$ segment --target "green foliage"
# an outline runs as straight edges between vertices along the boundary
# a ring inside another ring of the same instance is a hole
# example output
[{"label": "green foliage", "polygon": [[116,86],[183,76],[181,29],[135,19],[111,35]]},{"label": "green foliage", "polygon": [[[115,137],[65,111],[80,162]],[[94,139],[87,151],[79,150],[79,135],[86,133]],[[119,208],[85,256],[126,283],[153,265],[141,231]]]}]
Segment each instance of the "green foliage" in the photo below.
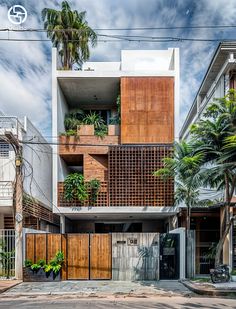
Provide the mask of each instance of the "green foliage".
[{"label": "green foliage", "polygon": [[71,136],[77,136],[77,130],[75,130],[69,129],[71,130],[67,130],[67,131],[60,134],[62,136],[70,137]]},{"label": "green foliage", "polygon": [[110,119],[109,123],[113,125],[120,124],[121,120],[120,119],[120,111],[121,113],[120,105],[121,101],[120,99],[120,95],[118,95],[117,98],[116,102],[117,108],[117,113],[112,117]]},{"label": "green foliage", "polygon": [[90,205],[94,206],[97,200],[98,194],[101,186],[101,182],[97,179],[93,179],[89,181],[87,185],[88,189],[89,193],[90,191],[89,198]]},{"label": "green foliage", "polygon": [[44,271],[46,274],[50,274],[53,269],[52,265],[50,264],[46,264],[44,267]]},{"label": "green foliage", "polygon": [[201,175],[204,187],[210,187],[222,192],[223,200],[225,205],[224,209],[225,227],[216,249],[215,258],[215,265],[219,265],[224,242],[228,234],[233,221],[230,217],[230,205],[236,185],[236,104],[236,93],[234,89],[231,89],[225,97],[216,100],[207,107],[202,119],[197,122],[191,129],[191,137],[196,143],[195,153],[199,153],[200,152],[204,154],[204,164]]},{"label": "green foliage", "polygon": [[104,124],[102,125],[98,128],[95,128],[95,135],[101,138],[104,138],[108,133],[108,126]]},{"label": "green foliage", "polygon": [[236,276],[236,269],[232,269],[231,274],[232,276]]},{"label": "green foliage", "polygon": [[204,161],[204,156],[202,153],[194,154],[194,144],[188,143],[184,141],[175,144],[174,153],[173,157],[163,159],[163,168],[159,169],[158,171],[154,172],[154,176],[160,177],[165,180],[175,177],[176,188],[175,193],[175,200],[177,204],[184,202],[188,208],[194,206],[199,205],[200,202],[198,198],[198,189],[201,184],[201,181],[199,176],[200,168]]},{"label": "green foliage", "polygon": [[44,267],[46,263],[46,261],[42,259],[41,259],[36,263],[39,265],[41,266],[39,267]]},{"label": "green foliage", "polygon": [[77,131],[77,125],[78,127],[81,123],[82,118],[83,120],[84,115],[84,111],[80,109],[76,109],[72,110],[68,113],[65,115],[64,124],[66,131],[72,130]]},{"label": "green foliage", "polygon": [[214,260],[216,253],[217,243],[213,242],[206,252],[203,255],[204,258],[207,259]]},{"label": "green foliage", "polygon": [[94,127],[95,135],[102,138],[108,133],[108,128],[100,114],[94,111],[90,111],[89,113],[85,115],[81,122],[83,124],[90,125],[94,125]]},{"label": "green foliage", "polygon": [[42,267],[37,263],[33,263],[35,264],[32,264],[30,268],[32,269],[30,270],[34,270],[32,271],[36,272]]},{"label": "green foliage", "polygon": [[6,273],[6,277],[9,278],[10,276],[10,272],[12,264],[13,258],[15,255],[15,250],[8,251],[8,249],[5,243],[3,242],[1,242],[0,245],[0,263],[2,264],[3,268],[4,269]]},{"label": "green foliage", "polygon": [[82,174],[78,173],[72,173],[67,176],[64,182],[64,196],[67,201],[71,201],[76,198],[82,202],[88,199],[88,195],[86,187],[84,181],[84,177]]},{"label": "green foliage", "polygon": [[26,259],[24,263],[25,267],[31,267],[32,263],[33,264],[32,260],[28,259]]},{"label": "green foliage", "polygon": [[72,10],[68,2],[66,1],[62,1],[61,6],[61,10],[59,10],[48,8],[44,8],[42,11],[42,18],[44,22],[44,29],[47,30],[47,37],[51,39],[54,47],[57,47],[62,60],[64,69],[71,69],[74,63],[76,63],[81,67],[82,63],[88,60],[90,56],[89,45],[93,47],[97,44],[97,36],[95,32],[91,29],[85,19],[86,11],[80,12],[76,10]]},{"label": "green foliage", "polygon": [[94,125],[95,129],[97,126],[97,128],[101,126],[103,123],[104,125],[104,120],[102,118],[98,113],[94,111],[91,111],[83,117],[82,122],[83,124],[90,125]]},{"label": "green foliage", "polygon": [[52,270],[55,277],[60,271],[64,262],[64,253],[62,251],[58,251],[54,258],[48,264],[44,266],[44,270],[47,275],[49,275]]},{"label": "green foliage", "polygon": [[40,269],[43,269],[47,276],[53,271],[53,273],[56,277],[60,271],[64,262],[64,254],[62,251],[58,251],[53,259],[47,264],[46,264],[45,260],[40,260],[36,263],[33,264],[31,260],[25,260],[25,267],[31,268],[32,271],[36,272]]}]

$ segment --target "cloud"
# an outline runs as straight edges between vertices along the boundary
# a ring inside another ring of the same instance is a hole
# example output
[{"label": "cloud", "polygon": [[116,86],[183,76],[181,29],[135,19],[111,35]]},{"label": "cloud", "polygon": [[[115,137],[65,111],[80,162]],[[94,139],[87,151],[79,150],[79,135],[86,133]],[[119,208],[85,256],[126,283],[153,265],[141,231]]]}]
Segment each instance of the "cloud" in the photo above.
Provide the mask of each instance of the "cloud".
[{"label": "cloud", "polygon": [[[236,6],[234,0],[207,0],[187,0],[183,1],[169,0],[150,0],[146,1],[140,0],[101,0],[97,1],[89,0],[70,0],[71,7],[80,11],[86,10],[89,25],[94,28],[118,28],[174,26],[236,24]],[[26,114],[39,129],[47,135],[51,135],[51,44],[43,42],[10,42],[0,41],[0,78],[1,82],[0,89],[0,109],[10,115],[22,116]],[[214,51],[218,43],[200,42],[159,43],[129,42],[109,43],[99,42],[96,48],[91,51],[91,61],[120,61],[120,49],[165,49],[169,47],[180,47],[181,80],[180,98],[181,106],[181,121],[182,123],[190,107],[206,71]],[[219,29],[199,30],[182,30],[136,31],[135,35],[174,36],[194,38],[198,37],[207,38],[234,38],[234,29]],[[45,7],[59,7],[62,1],[44,0],[37,1],[31,0],[17,1],[26,7],[29,16],[23,27],[30,28],[43,28],[41,17],[41,10]],[[16,2],[14,0],[0,0],[0,28],[12,27],[7,18],[7,9]],[[45,38],[44,34],[20,33],[10,33],[10,37]],[[112,32],[99,30],[99,33],[126,34],[131,34],[130,30]],[[0,33],[0,38],[7,37],[8,33]]]}]

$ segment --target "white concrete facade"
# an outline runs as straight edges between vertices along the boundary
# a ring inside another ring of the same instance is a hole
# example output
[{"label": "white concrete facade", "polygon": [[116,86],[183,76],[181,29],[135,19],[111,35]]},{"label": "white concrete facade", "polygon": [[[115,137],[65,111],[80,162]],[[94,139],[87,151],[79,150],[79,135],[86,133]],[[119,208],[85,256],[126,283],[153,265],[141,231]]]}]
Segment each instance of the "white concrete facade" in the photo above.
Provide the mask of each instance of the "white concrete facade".
[{"label": "white concrete facade", "polygon": [[[182,127],[179,134],[181,140],[188,140],[190,137],[190,129],[191,125],[195,123],[203,117],[204,112],[209,105],[215,99],[224,97],[230,89],[230,76],[236,69],[236,40],[231,42],[224,42],[219,44],[218,48],[217,48],[198,91],[188,114]],[[231,228],[230,234],[225,242],[224,255],[223,257],[224,263],[229,264],[232,268],[233,262],[233,246],[232,239],[233,233]],[[213,200],[217,198],[223,198],[224,192],[213,190],[209,191],[201,188],[200,193],[200,198],[208,198]]]},{"label": "white concrete facade", "polygon": [[180,129],[180,139],[188,139],[190,126],[198,121],[202,116],[206,108],[214,99],[223,97],[229,89],[230,72],[236,69],[236,42],[228,42],[226,43],[221,43],[218,47],[214,55],[203,80],[195,98],[187,116],[184,123]]},{"label": "white concrete facade", "polygon": [[[88,100],[92,105],[92,95],[97,94],[98,100],[94,104],[105,104],[109,107],[109,99],[114,99],[115,91],[118,90],[121,77],[160,76],[174,78],[175,128],[175,136],[178,140],[179,124],[179,48],[170,48],[167,50],[121,50],[121,61],[117,62],[88,62],[83,65],[81,70],[60,70],[59,63],[56,49],[53,47],[52,54],[52,112],[53,136],[58,136],[60,133],[65,131],[64,124],[64,117],[68,110],[76,107],[78,97],[84,106]],[[55,145],[53,149],[53,198],[54,212],[69,215],[75,214],[75,216],[88,214],[95,215],[103,209],[93,207],[89,209],[84,207],[75,209],[61,208],[56,207],[58,199],[57,192],[57,186],[59,181],[63,181],[69,172],[68,168],[60,158],[58,154],[58,146]],[[106,213],[120,213],[124,212],[124,207],[115,210],[113,207],[109,210],[106,206]],[[152,207],[144,208],[140,207],[140,213],[153,214]],[[127,207],[129,212],[135,213],[134,207]],[[177,213],[175,208],[174,213]]]},{"label": "white concrete facade", "polygon": [[[15,153],[12,147],[7,142],[3,140],[4,138],[5,131],[9,131],[13,133],[16,138],[21,142],[23,154],[23,168],[24,180],[23,184],[24,192],[36,199],[45,205],[48,209],[52,209],[52,148],[26,116],[22,122],[16,117],[10,117],[1,115],[0,118],[0,141],[1,139],[0,148],[0,213],[1,221],[0,229],[3,228],[4,216],[12,216],[13,212],[12,205],[13,207],[13,183],[15,179]],[[34,142],[45,143],[43,144],[28,144],[28,141],[34,143]],[[7,151],[2,151],[7,148]]]}]

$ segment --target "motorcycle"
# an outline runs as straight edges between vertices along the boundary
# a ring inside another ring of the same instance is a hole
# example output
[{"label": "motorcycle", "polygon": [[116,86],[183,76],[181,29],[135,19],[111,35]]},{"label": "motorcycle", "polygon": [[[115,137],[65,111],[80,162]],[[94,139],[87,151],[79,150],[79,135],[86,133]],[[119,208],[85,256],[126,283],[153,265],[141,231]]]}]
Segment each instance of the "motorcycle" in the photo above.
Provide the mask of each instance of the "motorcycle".
[{"label": "motorcycle", "polygon": [[210,269],[210,274],[212,282],[215,283],[229,282],[230,278],[230,275],[229,266],[225,264],[221,264],[223,265],[220,265],[214,269]]}]

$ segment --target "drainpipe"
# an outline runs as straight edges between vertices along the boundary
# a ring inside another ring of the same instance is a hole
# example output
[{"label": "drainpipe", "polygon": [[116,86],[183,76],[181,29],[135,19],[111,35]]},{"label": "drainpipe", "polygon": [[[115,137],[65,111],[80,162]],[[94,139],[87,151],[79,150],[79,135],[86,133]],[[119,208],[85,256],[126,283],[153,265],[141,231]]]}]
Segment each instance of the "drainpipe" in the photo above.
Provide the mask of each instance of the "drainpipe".
[{"label": "drainpipe", "polygon": [[61,234],[65,234],[65,216],[64,215],[60,215],[60,232]]}]

